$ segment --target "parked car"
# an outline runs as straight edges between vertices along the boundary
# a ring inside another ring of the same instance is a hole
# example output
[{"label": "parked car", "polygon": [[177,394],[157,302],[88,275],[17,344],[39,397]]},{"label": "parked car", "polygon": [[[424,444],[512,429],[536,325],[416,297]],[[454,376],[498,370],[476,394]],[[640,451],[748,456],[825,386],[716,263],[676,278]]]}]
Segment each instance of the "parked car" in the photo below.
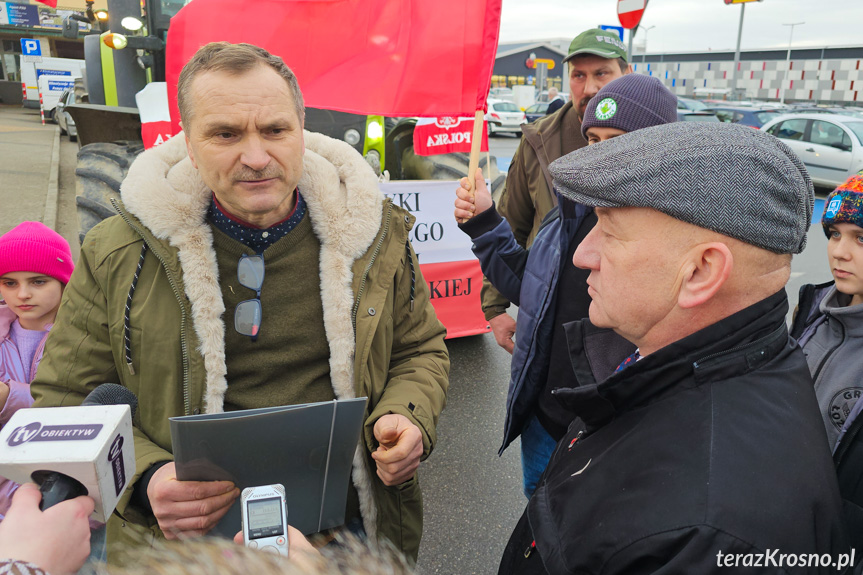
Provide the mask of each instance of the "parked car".
[{"label": "parked car", "polygon": [[721,122],[732,123],[737,123],[755,128],[759,128],[772,119],[787,112],[776,109],[766,109],[739,107],[715,107],[711,106],[704,110],[713,112]]},{"label": "parked car", "polygon": [[692,111],[677,109],[678,121],[716,122],[720,121],[714,113],[706,111]]},{"label": "parked car", "polygon": [[54,119],[60,127],[61,135],[68,135],[71,142],[77,141],[77,130],[74,121],[71,116],[66,110],[67,106],[75,103],[75,92],[73,87],[64,91],[61,96],[59,101],[56,106],[54,113]]},{"label": "parked car", "polygon": [[521,135],[521,125],[527,122],[524,112],[511,102],[500,100],[496,100],[488,99],[488,111],[485,117],[487,124],[488,135],[491,136],[496,133],[505,132]]},{"label": "parked car", "polygon": [[810,105],[796,105],[789,108],[785,113],[802,114],[836,114],[837,112],[830,108]]},{"label": "parked car", "polygon": [[860,119],[863,119],[863,108],[855,107],[849,107],[838,107],[830,108],[837,114],[849,116]]},{"label": "parked car", "polygon": [[548,106],[548,102],[539,102],[525,109],[525,115],[528,123],[533,122],[545,116],[547,111]]},{"label": "parked car", "polygon": [[815,113],[813,114],[796,114],[780,116],[766,123],[761,129],[781,139],[801,158],[816,186],[835,187],[863,168],[863,120],[850,116]]},{"label": "parked car", "polygon": [[855,107],[849,108],[845,108],[837,106],[810,106],[796,106],[790,109],[789,112],[794,113],[836,114],[854,117],[859,119],[863,119],[863,109]]},{"label": "parked car", "polygon": [[489,98],[501,100],[514,101],[514,94],[512,88],[502,87],[497,87],[495,88],[491,88],[489,92]]},{"label": "parked car", "polygon": [[[544,103],[549,102],[548,91],[546,90],[539,93],[536,99],[537,103]],[[562,98],[565,104],[569,100],[570,94],[563,92],[559,92],[558,96]]]},{"label": "parked car", "polygon": [[700,111],[706,108],[706,105],[702,102],[698,100],[688,98],[680,97],[678,95],[678,101],[677,106],[678,110],[683,110]]}]

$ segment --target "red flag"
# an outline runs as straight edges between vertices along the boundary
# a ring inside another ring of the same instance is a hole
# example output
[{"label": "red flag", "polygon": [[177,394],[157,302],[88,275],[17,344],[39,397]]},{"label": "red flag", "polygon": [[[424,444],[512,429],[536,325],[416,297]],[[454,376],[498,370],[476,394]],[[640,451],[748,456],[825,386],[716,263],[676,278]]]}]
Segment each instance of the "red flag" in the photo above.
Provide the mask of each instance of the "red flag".
[{"label": "red flag", "polygon": [[172,120],[177,131],[176,85],[181,68],[201,46],[211,41],[246,42],[258,45],[281,57],[297,76],[307,106],[361,114],[373,114],[399,117],[418,116],[430,117],[471,115],[485,106],[496,53],[502,0],[264,0],[241,4],[233,0],[196,0],[187,5],[172,19],[168,35],[166,73]]},{"label": "red flag", "polygon": [[56,9],[57,7],[57,0],[36,0],[36,1]]},{"label": "red flag", "polygon": [[[440,118],[423,118],[418,121],[413,133],[414,151],[417,155],[425,156],[458,152],[469,153],[471,149],[471,141],[474,121],[474,117],[442,117]],[[488,151],[488,138],[486,130],[483,130],[482,142],[480,151],[484,152]]]}]

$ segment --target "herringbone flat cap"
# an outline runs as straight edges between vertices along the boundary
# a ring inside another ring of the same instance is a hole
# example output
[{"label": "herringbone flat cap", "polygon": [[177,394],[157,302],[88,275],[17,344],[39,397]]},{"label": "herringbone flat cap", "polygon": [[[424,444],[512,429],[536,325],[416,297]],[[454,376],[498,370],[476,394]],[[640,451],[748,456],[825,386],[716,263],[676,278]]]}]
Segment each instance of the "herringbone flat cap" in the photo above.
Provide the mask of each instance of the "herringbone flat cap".
[{"label": "herringbone flat cap", "polygon": [[801,253],[806,246],[806,235],[812,215],[814,195],[812,182],[803,164],[793,151],[779,140],[761,131],[737,125],[718,123],[677,122],[639,130],[577,150],[553,162],[548,168],[561,195],[586,205],[608,207],[649,207],[686,222],[727,235],[777,253]]}]

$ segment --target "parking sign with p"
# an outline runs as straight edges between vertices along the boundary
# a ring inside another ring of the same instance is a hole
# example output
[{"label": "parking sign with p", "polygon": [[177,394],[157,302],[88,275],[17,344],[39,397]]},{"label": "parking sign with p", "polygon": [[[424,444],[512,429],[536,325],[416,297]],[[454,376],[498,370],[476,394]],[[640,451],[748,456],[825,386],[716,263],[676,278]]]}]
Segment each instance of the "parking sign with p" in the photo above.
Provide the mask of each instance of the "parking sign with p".
[{"label": "parking sign with p", "polygon": [[35,39],[31,39],[21,38],[22,55],[29,56],[41,56],[41,45],[40,41]]}]

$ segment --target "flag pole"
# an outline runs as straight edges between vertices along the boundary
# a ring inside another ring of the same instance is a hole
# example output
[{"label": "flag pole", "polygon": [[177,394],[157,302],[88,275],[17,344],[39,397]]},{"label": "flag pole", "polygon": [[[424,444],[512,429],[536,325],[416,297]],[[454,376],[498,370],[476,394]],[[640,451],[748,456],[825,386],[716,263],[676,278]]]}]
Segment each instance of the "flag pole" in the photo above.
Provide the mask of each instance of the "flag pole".
[{"label": "flag pole", "polygon": [[473,131],[471,142],[471,149],[469,159],[468,178],[468,183],[472,198],[475,194],[475,173],[478,168],[482,139],[482,134],[484,123],[484,111],[480,109],[475,112]]}]

